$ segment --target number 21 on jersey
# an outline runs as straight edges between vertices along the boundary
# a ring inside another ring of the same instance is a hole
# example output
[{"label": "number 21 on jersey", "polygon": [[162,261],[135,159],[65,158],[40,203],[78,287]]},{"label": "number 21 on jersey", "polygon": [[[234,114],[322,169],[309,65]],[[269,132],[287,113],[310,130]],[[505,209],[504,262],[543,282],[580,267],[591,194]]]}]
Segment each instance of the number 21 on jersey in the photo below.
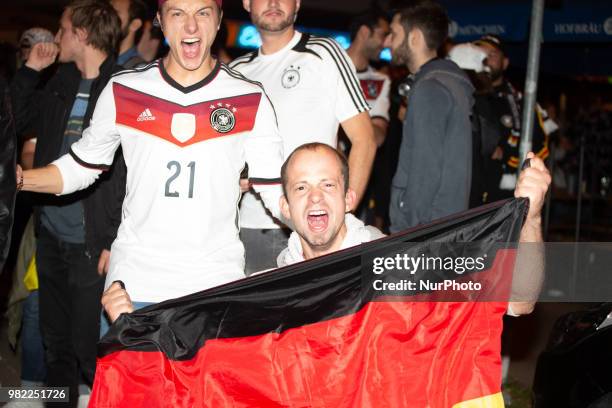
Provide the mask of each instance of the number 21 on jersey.
[{"label": "number 21 on jersey", "polygon": [[183,182],[187,175],[180,176],[183,169],[181,165],[178,161],[171,161],[167,163],[167,167],[170,173],[165,185],[165,197],[170,197],[175,198],[184,197],[186,193],[188,198],[193,198],[194,188],[194,180],[195,176],[196,162],[192,161],[186,166],[189,170],[189,182],[187,191],[185,191],[180,187],[185,185]]}]

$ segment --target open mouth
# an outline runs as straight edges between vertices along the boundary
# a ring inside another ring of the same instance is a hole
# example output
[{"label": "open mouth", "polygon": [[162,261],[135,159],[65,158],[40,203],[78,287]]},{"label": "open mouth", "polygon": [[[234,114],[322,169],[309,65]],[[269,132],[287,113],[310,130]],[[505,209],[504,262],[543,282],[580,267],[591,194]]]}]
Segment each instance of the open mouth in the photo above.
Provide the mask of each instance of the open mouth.
[{"label": "open mouth", "polygon": [[323,231],[327,228],[329,219],[328,213],[324,210],[313,210],[308,212],[307,219],[308,225],[310,230],[314,232],[319,232]]},{"label": "open mouth", "polygon": [[181,41],[181,45],[184,55],[188,58],[195,58],[199,54],[201,41],[197,38],[186,38]]}]

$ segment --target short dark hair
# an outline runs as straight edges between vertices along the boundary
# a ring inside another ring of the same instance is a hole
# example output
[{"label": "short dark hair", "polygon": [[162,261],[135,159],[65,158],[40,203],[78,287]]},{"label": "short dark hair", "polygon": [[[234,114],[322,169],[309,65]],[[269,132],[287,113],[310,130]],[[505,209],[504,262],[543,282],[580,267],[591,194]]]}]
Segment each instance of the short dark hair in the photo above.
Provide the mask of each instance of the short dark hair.
[{"label": "short dark hair", "polygon": [[142,35],[144,27],[144,24],[148,17],[150,13],[147,6],[143,0],[129,0],[128,19],[128,24],[137,19],[140,19],[142,23],[141,27],[136,31],[135,36],[135,44],[138,43]]},{"label": "short dark hair", "polygon": [[281,167],[281,182],[284,196],[287,197],[287,190],[288,178],[287,173],[289,165],[294,156],[299,152],[305,150],[316,151],[314,150],[323,149],[334,153],[340,164],[344,185],[344,192],[346,193],[348,189],[349,177],[349,168],[347,159],[340,151],[326,144],[317,142],[314,142],[301,145],[292,152]]},{"label": "short dark hair", "polygon": [[433,1],[429,0],[424,0],[399,10],[400,22],[405,31],[406,37],[413,28],[418,28],[423,34],[427,47],[431,50],[437,50],[443,45],[448,35],[449,19],[445,8]]},{"label": "short dark hair", "polygon": [[388,16],[382,12],[378,10],[370,10],[363,13],[356,15],[353,17],[349,26],[350,38],[351,42],[354,40],[359,30],[362,26],[366,26],[372,31],[379,25],[380,20],[389,21]]},{"label": "short dark hair", "polygon": [[114,55],[117,51],[118,44],[121,37],[121,23],[118,14],[108,0],[74,0],[66,7],[70,12],[70,17],[73,30],[80,28],[86,30],[87,34],[87,44],[110,55]]}]

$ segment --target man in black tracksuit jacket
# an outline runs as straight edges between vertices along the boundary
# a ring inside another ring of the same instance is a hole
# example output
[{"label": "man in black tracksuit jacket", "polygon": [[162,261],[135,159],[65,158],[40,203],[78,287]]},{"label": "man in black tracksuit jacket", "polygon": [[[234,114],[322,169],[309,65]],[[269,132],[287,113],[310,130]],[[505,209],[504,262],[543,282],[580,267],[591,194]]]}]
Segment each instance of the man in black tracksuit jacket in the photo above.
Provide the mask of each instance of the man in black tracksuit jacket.
[{"label": "man in black tracksuit jacket", "polygon": [[[37,236],[36,260],[39,278],[40,316],[41,331],[45,345],[48,371],[46,383],[50,386],[70,386],[70,405],[76,404],[78,384],[83,382],[91,386],[93,382],[101,308],[100,301],[105,278],[98,272],[98,261],[103,250],[109,250],[120,222],[122,201],[125,194],[125,166],[120,155],[109,171],[102,175],[96,184],[84,191],[66,196],[39,195],[36,201],[35,216]],[[11,89],[18,132],[33,128],[38,137],[33,167],[45,166],[61,156],[89,125],[97,99],[113,73],[118,70],[114,56],[120,33],[120,20],[111,5],[101,0],[75,0],[64,10],[55,43],[36,44],[26,64],[16,73]],[[56,72],[41,92],[36,89],[42,69],[53,63],[58,52],[60,64]]]}]

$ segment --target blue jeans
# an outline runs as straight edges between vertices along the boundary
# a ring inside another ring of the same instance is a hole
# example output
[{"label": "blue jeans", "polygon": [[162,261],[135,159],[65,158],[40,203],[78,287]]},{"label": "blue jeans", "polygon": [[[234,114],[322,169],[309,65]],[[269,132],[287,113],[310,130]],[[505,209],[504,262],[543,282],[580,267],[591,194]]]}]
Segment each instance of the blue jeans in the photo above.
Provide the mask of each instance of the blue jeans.
[{"label": "blue jeans", "polygon": [[39,301],[38,290],[30,293],[24,301],[23,306],[21,340],[22,349],[21,362],[21,379],[25,381],[40,383],[44,383],[46,379],[46,372],[45,355],[42,338],[40,330],[39,315]]},{"label": "blue jeans", "polygon": [[[102,310],[100,324],[100,338],[101,338],[107,333],[110,328],[111,323],[108,317],[104,311],[105,310]],[[150,305],[155,304],[151,302],[132,302],[135,311],[143,308]]]}]

